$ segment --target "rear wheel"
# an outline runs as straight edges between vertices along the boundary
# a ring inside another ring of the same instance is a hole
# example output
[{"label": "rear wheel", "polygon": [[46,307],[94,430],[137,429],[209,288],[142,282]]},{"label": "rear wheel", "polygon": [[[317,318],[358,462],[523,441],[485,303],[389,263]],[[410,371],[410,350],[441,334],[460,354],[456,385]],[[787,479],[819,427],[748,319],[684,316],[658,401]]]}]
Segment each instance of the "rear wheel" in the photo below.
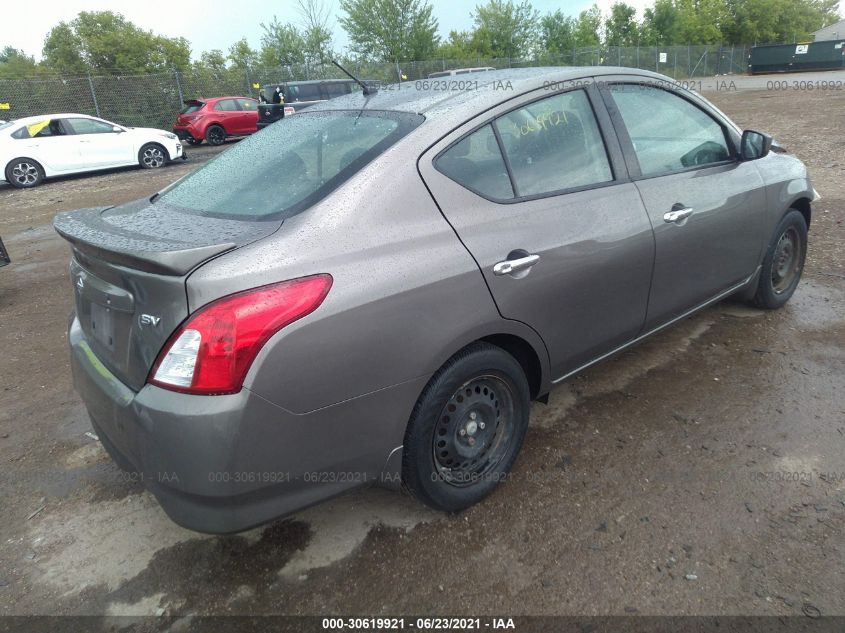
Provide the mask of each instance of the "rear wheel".
[{"label": "rear wheel", "polygon": [[166,149],[162,146],[154,143],[148,143],[141,147],[139,154],[139,163],[143,168],[152,169],[163,167],[166,163],[168,157]]},{"label": "rear wheel", "polygon": [[799,211],[791,209],[783,218],[775,231],[763,262],[758,286],[753,302],[757,307],[767,309],[778,309],[788,302],[798,285],[803,271],[807,250],[807,225],[804,217]]},{"label": "rear wheel", "polygon": [[215,146],[223,144],[226,138],[225,130],[220,125],[212,125],[207,129],[205,138],[208,143]]},{"label": "rear wheel", "polygon": [[403,452],[403,482],[406,488],[423,503],[442,511],[460,511],[482,500],[506,477],[521,447],[528,424],[530,400],[529,384],[519,363],[502,349],[487,343],[476,343],[454,356],[432,378],[415,406],[406,434]]},{"label": "rear wheel", "polygon": [[40,184],[44,178],[44,171],[41,165],[37,162],[28,158],[16,158],[8,163],[5,170],[5,179],[13,186],[17,188],[31,188]]}]

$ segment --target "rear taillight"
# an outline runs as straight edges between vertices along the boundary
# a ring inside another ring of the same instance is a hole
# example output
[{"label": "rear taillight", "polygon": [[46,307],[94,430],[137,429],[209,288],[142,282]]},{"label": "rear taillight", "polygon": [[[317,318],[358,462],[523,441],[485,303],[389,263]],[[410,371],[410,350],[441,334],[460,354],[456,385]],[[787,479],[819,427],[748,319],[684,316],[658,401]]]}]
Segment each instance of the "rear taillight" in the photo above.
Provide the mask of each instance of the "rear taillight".
[{"label": "rear taillight", "polygon": [[192,315],[176,330],[162,350],[151,371],[148,382],[163,388],[186,393],[210,395],[240,392],[247,372],[261,348],[279,330],[314,311],[324,300],[332,285],[332,277],[326,273],[266,286],[224,297],[205,306]]}]

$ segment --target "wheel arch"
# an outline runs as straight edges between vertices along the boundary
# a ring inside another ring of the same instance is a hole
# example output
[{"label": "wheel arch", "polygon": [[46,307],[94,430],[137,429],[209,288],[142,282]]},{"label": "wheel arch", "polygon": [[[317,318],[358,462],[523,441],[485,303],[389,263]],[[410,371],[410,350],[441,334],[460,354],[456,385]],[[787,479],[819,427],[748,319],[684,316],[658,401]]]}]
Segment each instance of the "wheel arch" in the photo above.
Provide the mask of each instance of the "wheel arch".
[{"label": "wheel arch", "polygon": [[804,217],[808,230],[810,228],[812,212],[811,209],[811,200],[806,197],[799,197],[798,199],[794,200],[784,212],[784,215],[791,208],[800,211]]}]

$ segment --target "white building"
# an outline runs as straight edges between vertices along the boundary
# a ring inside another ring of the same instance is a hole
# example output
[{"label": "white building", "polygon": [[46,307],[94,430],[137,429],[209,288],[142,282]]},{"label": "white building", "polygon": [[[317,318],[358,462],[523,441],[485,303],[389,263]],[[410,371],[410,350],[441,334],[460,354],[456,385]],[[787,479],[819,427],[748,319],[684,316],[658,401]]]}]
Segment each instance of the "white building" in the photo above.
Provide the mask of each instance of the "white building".
[{"label": "white building", "polygon": [[841,39],[845,39],[845,20],[841,20],[838,22],[823,28],[813,33],[814,41],[825,41]]}]

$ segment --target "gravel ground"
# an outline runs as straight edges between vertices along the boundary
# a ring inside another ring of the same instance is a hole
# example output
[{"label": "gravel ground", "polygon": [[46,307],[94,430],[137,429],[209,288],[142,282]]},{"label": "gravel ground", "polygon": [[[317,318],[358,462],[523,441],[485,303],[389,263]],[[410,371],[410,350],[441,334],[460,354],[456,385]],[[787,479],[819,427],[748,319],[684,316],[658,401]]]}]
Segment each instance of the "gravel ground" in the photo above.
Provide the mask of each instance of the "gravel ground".
[{"label": "gravel ground", "polygon": [[65,341],[66,320],[72,304],[67,247],[51,230],[50,219],[61,210],[121,202],[151,194],[218,150],[188,148],[193,160],[153,172],[130,170],[57,180],[29,192],[0,187],[0,231],[15,263],[0,271],[0,575],[0,615],[27,614],[485,614],[669,614],[845,615],[845,456],[845,158],[841,157],[845,91],[718,91],[707,94],[741,125],[766,130],[806,161],[823,199],[815,205],[805,278],[789,306],[775,313],[763,313],[735,303],[720,304],[556,389],[548,406],[536,405],[526,443],[511,480],[482,504],[456,517],[430,512],[403,495],[375,489],[356,492],[277,523],[237,536],[211,538],[172,525],[148,494],[121,476],[94,439],[82,404],[71,388]]}]

